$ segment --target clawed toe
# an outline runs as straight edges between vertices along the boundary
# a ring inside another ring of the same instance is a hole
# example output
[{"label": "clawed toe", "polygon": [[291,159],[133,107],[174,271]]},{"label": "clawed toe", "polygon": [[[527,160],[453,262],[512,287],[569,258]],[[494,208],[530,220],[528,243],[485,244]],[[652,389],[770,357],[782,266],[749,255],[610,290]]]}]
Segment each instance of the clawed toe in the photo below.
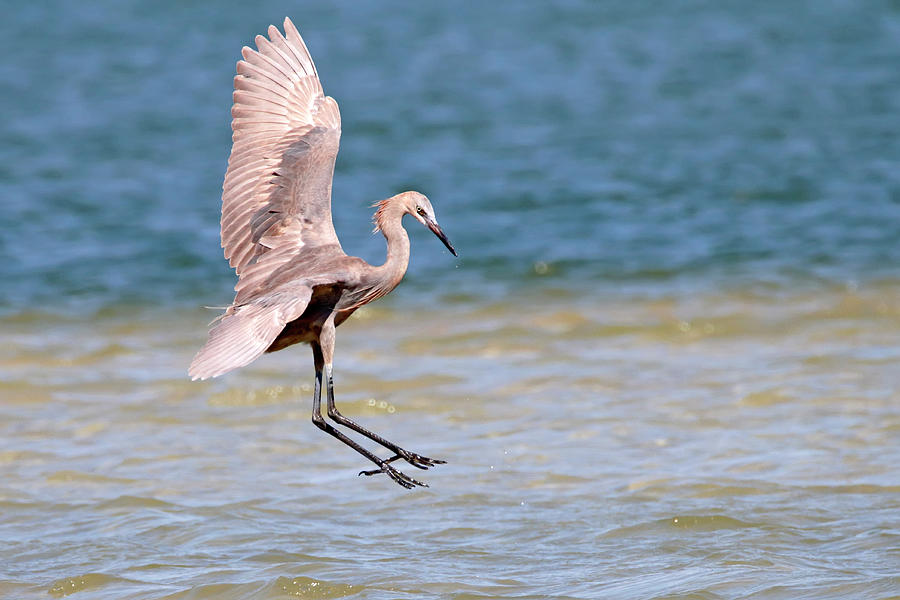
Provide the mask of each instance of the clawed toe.
[{"label": "clawed toe", "polygon": [[398,453],[380,462],[381,468],[377,469],[360,471],[358,475],[370,476],[385,473],[400,485],[408,489],[418,486],[423,487],[429,487],[428,485],[412,478],[388,464],[401,459],[418,468],[425,470],[433,466],[447,463],[444,460],[434,459],[416,454],[402,449],[399,449]]},{"label": "clawed toe", "polygon": [[407,489],[411,489],[416,486],[425,487],[430,487],[425,483],[414,479],[401,472],[388,464],[389,461],[384,461],[382,468],[368,471],[360,471],[358,476],[366,475],[370,476],[382,473],[386,473],[393,480],[400,485]]},{"label": "clawed toe", "polygon": [[[401,452],[385,460],[384,463],[391,463],[401,459],[420,469],[426,470],[431,467],[440,464],[446,464],[446,461],[438,459],[433,459],[410,452],[401,449]],[[375,473],[382,472],[379,470],[374,470]]]},{"label": "clawed toe", "polygon": [[394,456],[391,460],[395,460],[401,458],[410,464],[416,467],[424,470],[429,468],[438,464],[446,464],[445,460],[434,459],[416,454],[408,451],[402,451],[404,452]]}]

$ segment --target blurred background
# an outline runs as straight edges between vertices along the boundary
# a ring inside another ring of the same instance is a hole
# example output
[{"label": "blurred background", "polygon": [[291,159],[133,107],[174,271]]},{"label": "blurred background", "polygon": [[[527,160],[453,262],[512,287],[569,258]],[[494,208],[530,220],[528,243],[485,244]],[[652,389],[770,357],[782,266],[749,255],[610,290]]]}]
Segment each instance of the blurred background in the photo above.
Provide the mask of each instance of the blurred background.
[{"label": "blurred background", "polygon": [[[322,3],[274,0],[255,3],[35,2],[4,11],[0,154],[0,596],[120,598],[763,598],[888,597],[900,594],[900,369],[900,4],[893,1],[684,2],[660,4],[602,2]],[[405,281],[394,293],[361,311],[338,331],[335,392],[344,412],[413,451],[449,461],[430,473],[405,471],[433,486],[410,494],[386,479],[355,477],[368,463],[309,423],[312,365],[309,350],[295,346],[212,382],[188,382],[187,364],[206,339],[206,325],[231,298],[235,279],[218,246],[219,194],[230,146],[231,82],[241,47],[288,15],[296,22],[315,60],[325,91],[339,101],[344,129],[333,191],[335,225],[345,250],[377,264],[384,260],[384,238],[371,234],[371,203],[410,188],[427,194],[460,256],[457,261],[423,228],[411,227],[412,261]]]}]

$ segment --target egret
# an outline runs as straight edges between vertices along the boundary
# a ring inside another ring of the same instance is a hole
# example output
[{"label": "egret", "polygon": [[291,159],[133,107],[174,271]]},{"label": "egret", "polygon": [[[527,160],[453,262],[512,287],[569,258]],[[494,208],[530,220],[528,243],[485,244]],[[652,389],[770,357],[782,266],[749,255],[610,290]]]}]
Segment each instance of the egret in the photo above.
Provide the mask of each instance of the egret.
[{"label": "egret", "polygon": [[[387,241],[387,259],[380,267],[344,253],[334,228],[331,213],[331,188],[341,129],[339,107],[333,98],[325,96],[312,59],[295,25],[286,17],[283,34],[274,26],[269,26],[268,37],[256,36],[257,51],[244,46],[234,81],[232,117],[233,143],[223,186],[221,226],[221,242],[225,256],[238,275],[234,301],[212,325],[206,345],[195,356],[188,371],[193,380],[212,378],[248,364],[264,353],[277,351],[297,343],[311,344],[315,371],[312,423],[372,461],[379,468],[359,473],[369,475],[384,473],[405,488],[427,485],[397,470],[391,463],[400,459],[422,470],[446,462],[410,452],[374,433],[338,412],[333,393],[333,362],[336,328],[358,308],[387,294],[399,284],[407,269],[411,245],[401,220],[407,214],[432,231],[455,257],[457,253],[437,222],[432,204],[422,193],[408,191],[378,202],[373,223]],[[384,460],[349,437],[334,424],[350,428],[394,453]],[[328,422],[320,413],[323,379],[325,385]]]}]

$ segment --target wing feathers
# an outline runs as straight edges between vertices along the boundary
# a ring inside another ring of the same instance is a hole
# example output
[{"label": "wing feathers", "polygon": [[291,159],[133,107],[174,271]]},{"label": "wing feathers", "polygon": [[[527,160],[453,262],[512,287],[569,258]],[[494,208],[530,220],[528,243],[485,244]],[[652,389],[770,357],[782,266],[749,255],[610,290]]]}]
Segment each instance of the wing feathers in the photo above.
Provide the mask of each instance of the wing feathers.
[{"label": "wing feathers", "polygon": [[283,79],[283,74],[279,72],[274,72],[262,58],[255,58],[260,55],[255,51],[245,46],[242,50],[243,61],[239,61],[237,69],[237,74],[253,77],[260,81],[264,81],[268,85],[286,88]]},{"label": "wing feathers", "polygon": [[[278,115],[285,116],[289,113],[287,109],[280,101],[280,97],[275,96],[274,94],[262,95],[253,92],[242,90],[236,90],[233,95],[235,104],[235,108],[240,108],[248,112],[254,110],[258,110]],[[237,116],[233,112],[231,116]]]},{"label": "wing feathers", "polygon": [[292,70],[297,73],[302,73],[307,76],[314,75],[307,67],[302,58],[296,54],[279,30],[273,25],[269,25],[268,32],[272,46],[289,65]]},{"label": "wing feathers", "polygon": [[340,137],[340,113],[336,101],[325,96],[313,62],[299,33],[289,18],[284,21],[284,34],[271,25],[267,37],[256,36],[256,50],[244,46],[235,71],[232,114],[233,145],[223,185],[221,231],[223,252],[240,277],[234,303],[211,329],[208,342],[191,363],[190,374],[194,379],[213,377],[251,362],[269,347],[287,322],[301,315],[311,295],[311,286],[296,284],[273,293],[271,286],[278,272],[312,247],[332,244],[340,254],[340,246],[331,221],[331,180]]},{"label": "wing feathers", "polygon": [[312,291],[309,286],[293,286],[288,290],[257,299],[251,304],[229,308],[227,312],[210,330],[207,343],[195,356],[189,369],[189,374],[193,380],[215,377],[250,363],[266,351],[288,322],[300,316],[308,304]]},{"label": "wing feathers", "polygon": [[262,90],[283,97],[286,101],[290,95],[290,90],[280,82],[269,79],[268,75],[264,74],[248,63],[240,60],[237,64],[237,74],[234,79],[234,88],[240,90]]},{"label": "wing feathers", "polygon": [[255,40],[259,51],[244,52],[243,56],[246,61],[271,74],[270,76],[276,79],[290,82],[298,76],[291,71],[289,66],[283,64],[270,55],[274,54],[270,43],[265,37],[258,35]]},{"label": "wing feathers", "polygon": [[316,69],[306,45],[295,26],[289,18],[285,18],[284,27],[286,39],[293,47],[295,53],[303,64],[307,66],[307,73],[312,76],[318,77]]},{"label": "wing feathers", "polygon": [[[261,157],[251,154],[244,156],[239,156],[233,161],[227,177],[233,187],[239,181],[243,181],[246,177],[251,181],[256,181],[258,177],[260,168],[269,164],[272,160],[264,156]],[[229,188],[228,192],[233,191]]]},{"label": "wing feathers", "polygon": [[284,41],[277,29],[271,24],[268,31],[271,41],[261,36],[258,36],[258,46],[260,53],[272,59],[275,63],[279,64],[287,70],[287,76],[290,78],[303,76],[307,76],[305,69],[294,59],[291,52],[284,52],[281,45]]}]

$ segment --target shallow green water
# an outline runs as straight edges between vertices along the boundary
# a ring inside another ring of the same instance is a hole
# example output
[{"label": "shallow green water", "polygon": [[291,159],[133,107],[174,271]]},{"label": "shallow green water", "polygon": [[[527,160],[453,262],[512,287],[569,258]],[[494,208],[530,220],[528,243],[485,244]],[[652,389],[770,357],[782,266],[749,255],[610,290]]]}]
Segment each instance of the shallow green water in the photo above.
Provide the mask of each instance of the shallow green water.
[{"label": "shallow green water", "polygon": [[308,351],[296,348],[272,355],[231,377],[202,384],[185,381],[182,369],[194,350],[202,313],[113,312],[93,318],[88,340],[83,322],[33,313],[2,322],[9,339],[0,355],[4,379],[2,472],[3,597],[58,595],[81,590],[90,598],[278,598],[683,597],[887,597],[897,593],[899,488],[897,463],[900,309],[896,284],[850,291],[840,289],[770,299],[747,293],[618,303],[547,294],[530,297],[529,315],[505,304],[451,304],[440,311],[372,308],[341,328],[336,393],[346,413],[415,450],[449,462],[421,476],[432,488],[409,493],[387,480],[357,478],[363,460],[314,428],[309,420],[310,374]]},{"label": "shallow green water", "polygon": [[[890,2],[688,2],[657,8],[590,2],[432,5],[335,3],[300,7],[275,1],[225,10],[217,3],[33,3],[5,13],[0,32],[12,52],[0,68],[9,93],[0,95],[0,203],[0,341],[0,598],[147,598],[886,598],[900,596],[900,168],[896,115],[900,113],[900,11]],[[342,411],[410,449],[449,462],[428,472],[404,469],[432,486],[408,493],[386,479],[356,477],[369,464],[310,424],[312,369],[308,348],[293,347],[212,382],[189,382],[185,370],[215,313],[200,307],[228,303],[233,280],[218,249],[218,195],[228,150],[230,81],[240,46],[288,13],[301,26],[328,92],[342,104],[344,132],[335,185],[335,219],[345,250],[378,262],[384,242],[369,234],[370,202],[414,186],[430,196],[461,257],[455,261],[429,234],[413,230],[413,261],[404,285],[338,329],[335,391]]]}]

